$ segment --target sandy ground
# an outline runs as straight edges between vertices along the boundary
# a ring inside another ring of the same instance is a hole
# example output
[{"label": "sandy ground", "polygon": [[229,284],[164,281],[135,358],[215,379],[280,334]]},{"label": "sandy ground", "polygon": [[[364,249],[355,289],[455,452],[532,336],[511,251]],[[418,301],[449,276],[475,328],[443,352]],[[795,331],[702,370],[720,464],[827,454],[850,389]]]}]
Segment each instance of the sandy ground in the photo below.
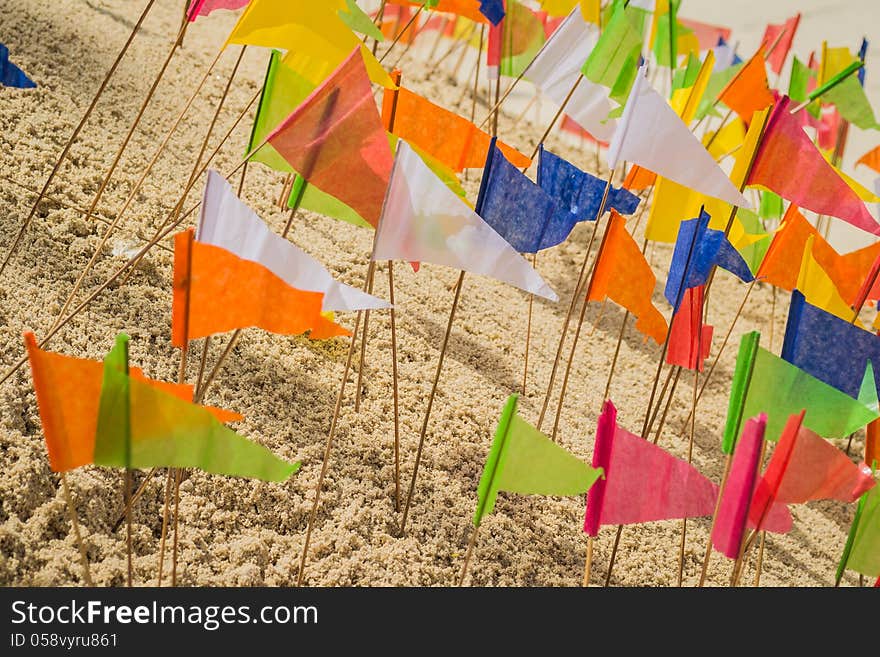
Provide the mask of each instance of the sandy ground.
[{"label": "sandy ground", "polygon": [[[470,531],[477,483],[503,401],[521,385],[528,302],[525,294],[499,283],[468,275],[435,405],[407,534],[396,537],[389,313],[372,315],[362,409],[357,416],[347,395],[315,530],[305,579],[309,585],[450,585],[457,581]],[[302,459],[303,469],[284,484],[266,484],[196,473],[181,486],[180,580],[183,585],[293,585],[329,422],[345,362],[347,339],[317,343],[247,329],[206,399],[247,416],[236,429],[287,459]],[[33,197],[16,183],[40,187],[142,8],[142,3],[122,0],[0,0],[0,39],[40,87],[30,91],[0,90],[0,232],[4,249],[30,209]],[[0,585],[79,585],[82,575],[57,475],[49,470],[29,371],[24,367],[2,387],[0,435]],[[472,566],[474,585],[567,586],[580,584],[584,564],[583,497],[562,499],[501,494],[494,514],[485,519]],[[22,330],[45,333],[106,227],[56,203],[46,203],[38,214],[19,253],[0,282],[0,352],[4,371],[23,354]],[[125,286],[114,285],[52,340],[50,348],[74,355],[101,359],[120,330],[132,335],[131,358],[151,376],[171,380],[177,375],[179,353],[170,346],[171,252],[155,249]],[[73,206],[88,206],[170,46],[181,16],[179,0],[159,0],[51,190],[51,196]],[[418,275],[400,264],[395,270],[399,325],[402,486],[408,484],[425,406],[458,273],[428,264]],[[102,283],[163,220],[179,198],[238,52],[237,46],[225,55],[88,280],[81,298]],[[227,34],[234,17],[221,14],[195,24],[174,58],[99,207],[101,217],[113,217]],[[824,501],[794,508],[794,531],[768,541],[761,584],[776,586],[830,585],[854,509]],[[577,354],[560,429],[562,444],[588,460],[602,393],[624,310],[592,304],[587,311],[587,336]],[[558,304],[535,302],[528,393],[520,404],[524,418],[537,420],[561,324],[592,227],[581,225],[566,244],[540,255],[537,267],[562,297]],[[110,533],[121,510],[121,474],[88,466],[69,475],[97,585],[122,585],[125,571],[124,531]],[[699,408],[694,463],[716,482],[721,474],[720,440],[738,336],[757,327],[769,341],[770,289],[758,287]],[[630,586],[674,586],[681,524],[673,520],[625,528],[612,583]],[[304,212],[290,236],[347,283],[361,285],[371,245],[370,232]],[[622,426],[638,432],[659,353],[628,326],[612,391]],[[156,583],[164,476],[153,479],[134,511],[135,578],[138,584]],[[871,2],[814,2],[816,13],[805,12],[801,51],[811,47],[804,36],[825,34],[855,44]],[[213,148],[259,88],[268,53],[248,49],[211,143]],[[405,83],[452,108],[463,96],[463,85],[448,76],[456,57],[432,71],[410,56],[403,63]],[[283,177],[256,164],[248,169],[243,197],[279,232],[287,215],[274,207]],[[767,20],[782,20],[798,2],[773,2],[773,14],[744,20],[737,8],[694,0],[683,13],[759,33]],[[687,453],[687,434],[682,427],[690,405],[691,378],[683,375],[660,443],[681,457]],[[746,288],[726,274],[717,277],[710,316],[721,341]],[[695,585],[707,539],[709,518],[689,522],[684,581]],[[501,137],[529,153],[541,130],[511,113],[500,120]],[[250,126],[250,114],[215,160],[219,171],[229,171],[240,161]],[[553,134],[547,146],[586,168],[594,166],[594,152]],[[594,581],[604,580],[614,531],[606,527],[596,544]],[[716,554],[710,571],[711,584],[726,584],[731,563]],[[649,249],[656,272],[666,271],[670,248]],[[774,344],[779,347],[787,298],[779,295]],[[387,269],[380,267],[375,293],[387,297]],[[467,191],[475,198],[478,177],[471,173]],[[228,338],[213,344],[209,367]],[[198,359],[193,357],[186,378],[195,379]],[[753,559],[745,571],[744,583],[754,580]],[[472,68],[466,61],[459,70],[462,81]],[[659,282],[654,300],[665,309]],[[470,114],[469,96],[457,109]],[[824,5],[848,8],[829,15]],[[352,327],[353,314],[340,319]]]}]

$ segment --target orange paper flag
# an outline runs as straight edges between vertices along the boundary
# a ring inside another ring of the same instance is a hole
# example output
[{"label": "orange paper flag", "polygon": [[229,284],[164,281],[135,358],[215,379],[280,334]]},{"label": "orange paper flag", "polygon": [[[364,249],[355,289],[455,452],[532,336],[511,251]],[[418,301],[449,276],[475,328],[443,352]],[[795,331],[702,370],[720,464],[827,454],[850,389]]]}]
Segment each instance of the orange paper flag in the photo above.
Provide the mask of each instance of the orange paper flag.
[{"label": "orange paper flag", "polygon": [[630,169],[624,182],[623,187],[628,190],[633,192],[645,190],[656,183],[657,175],[651,171],[637,165],[633,165]]},{"label": "orange paper flag", "polygon": [[747,123],[751,121],[753,113],[774,104],[774,97],[769,88],[763,51],[759,51],[756,55],[751,58],[734,78],[720,91],[718,99],[739,115],[741,119]]},{"label": "orange paper flag", "polygon": [[866,430],[865,463],[873,467],[880,467],[880,440],[878,440],[878,434],[880,434],[880,420],[875,420],[867,425]]},{"label": "orange paper flag", "polygon": [[856,165],[865,165],[872,169],[876,172],[880,173],[880,145],[865,154],[856,162]]},{"label": "orange paper flag", "polygon": [[656,277],[631,235],[627,232],[624,219],[616,210],[612,209],[607,234],[596,263],[594,277],[587,295],[587,301],[601,301],[608,297],[627,309],[637,318],[636,329],[655,340],[658,344],[662,344],[666,338],[667,324],[665,318],[653,304],[652,299],[656,282]]},{"label": "orange paper flag", "polygon": [[[437,105],[417,94],[402,87],[397,92],[389,91],[385,93],[382,113],[387,126],[393,107],[394,111],[393,133],[414,145],[457,172],[467,168],[484,168],[492,137],[466,119]],[[510,146],[498,140],[497,145],[511,163],[518,168],[528,167],[532,162],[529,158]]]},{"label": "orange paper flag", "polygon": [[[104,362],[78,358],[41,350],[33,333],[24,334],[50,465],[54,472],[64,472],[92,463],[93,459],[104,367]],[[131,368],[130,376],[190,403],[193,398],[193,387],[147,379],[139,368]],[[222,423],[242,420],[243,416],[228,411],[207,407],[209,411]]]},{"label": "orange paper flag", "polygon": [[[485,23],[490,22],[480,11],[481,0],[438,0],[433,8],[433,11],[453,14],[464,17],[476,22]],[[399,0],[397,4],[419,7],[425,4],[424,0]]]},{"label": "orange paper flag", "polygon": [[775,233],[756,276],[775,286],[788,291],[795,289],[806,243],[810,237],[814,237],[813,256],[834,283],[846,303],[854,303],[862,283],[868,275],[872,264],[880,252],[880,243],[874,244],[845,255],[838,254],[833,248],[807,220],[795,205],[791,204],[786,212],[779,230]]},{"label": "orange paper flag", "polygon": [[190,340],[237,329],[255,326],[277,334],[296,335],[309,331],[311,340],[350,334],[347,330],[322,316],[323,293],[301,291],[292,287],[261,264],[240,258],[225,249],[195,241],[191,229],[175,236],[174,289],[172,316],[172,345],[185,348]]},{"label": "orange paper flag", "polygon": [[[686,289],[679,311],[672,318],[670,338],[667,350],[666,362],[686,369],[704,371],[705,360],[709,357],[714,329],[711,325],[702,324],[704,297],[704,286]],[[697,353],[702,353],[702,358],[697,357]]]}]

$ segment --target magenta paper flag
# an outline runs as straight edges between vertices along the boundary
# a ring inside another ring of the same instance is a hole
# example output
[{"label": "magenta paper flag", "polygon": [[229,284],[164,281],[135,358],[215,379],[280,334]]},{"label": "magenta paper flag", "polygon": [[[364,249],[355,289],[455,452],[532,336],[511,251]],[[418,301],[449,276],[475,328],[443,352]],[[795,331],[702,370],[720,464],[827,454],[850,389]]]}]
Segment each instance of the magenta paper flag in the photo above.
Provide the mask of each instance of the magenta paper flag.
[{"label": "magenta paper flag", "polygon": [[239,9],[247,5],[250,0],[194,0],[189,8],[188,21],[195,21],[198,16],[206,16],[218,9],[235,10]]},{"label": "magenta paper flag", "polygon": [[848,503],[855,501],[876,484],[870,468],[865,464],[857,465],[842,451],[820,436],[802,425],[804,413],[791,416],[764,474],[756,487],[749,514],[750,522],[756,526],[765,524],[763,518],[767,506],[775,503],[798,504],[821,499],[833,499]]},{"label": "magenta paper flag", "polygon": [[620,524],[632,524],[671,519],[710,516],[713,512],[719,488],[684,460],[678,459],[659,447],[616,426],[616,408],[610,400],[605,402],[598,426],[592,464],[597,469],[597,463],[603,463],[605,478],[596,482],[588,494],[584,531],[591,536],[596,536],[601,525]]},{"label": "magenta paper flag", "polygon": [[722,493],[716,521],[711,537],[712,543],[715,549],[731,559],[736,559],[739,554],[753,492],[758,472],[761,449],[767,422],[767,415],[762,413],[759,417],[748,420],[736,447],[728,480]]},{"label": "magenta paper flag", "polygon": [[360,48],[354,49],[345,61],[286,119],[267,138],[268,143],[308,182],[349,206],[374,227],[378,222],[393,163],[391,149],[375,103]]}]

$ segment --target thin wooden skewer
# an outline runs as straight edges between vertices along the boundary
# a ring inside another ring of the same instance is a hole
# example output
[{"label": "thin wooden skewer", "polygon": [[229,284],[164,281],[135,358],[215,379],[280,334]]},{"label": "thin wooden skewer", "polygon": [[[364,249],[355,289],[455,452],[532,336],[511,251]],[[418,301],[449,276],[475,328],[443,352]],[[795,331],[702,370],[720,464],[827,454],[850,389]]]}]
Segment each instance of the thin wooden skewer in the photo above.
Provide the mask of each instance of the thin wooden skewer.
[{"label": "thin wooden skewer", "polygon": [[143,493],[146,487],[158,470],[158,468],[154,467],[148,472],[146,476],[130,499],[129,504],[124,508],[122,513],[114,524],[111,530],[111,533],[115,533],[124,521],[129,507],[132,507],[136,503]]},{"label": "thin wooden skewer", "polygon": [[589,587],[593,560],[594,543],[595,541],[594,537],[588,536],[584,575],[582,583],[583,587]]},{"label": "thin wooden skewer", "polygon": [[73,531],[77,543],[83,569],[83,578],[86,585],[90,587],[95,586],[91,578],[89,563],[79,526],[76,510],[69,488],[66,472],[60,472],[63,492],[68,510]]},{"label": "thin wooden skewer", "polygon": [[422,426],[411,480],[400,526],[400,534],[404,535],[406,522],[414,493],[420,463],[432,409],[449,341],[451,334],[455,316],[464,282],[466,272],[462,269],[455,288],[455,294],[449,317],[446,331],[442,344],[437,367],[428,400],[426,412]]},{"label": "thin wooden skewer", "polygon": [[109,69],[85,113],[69,138],[38,195],[27,217],[20,228],[0,268],[0,277],[18,248],[27,229],[31,223],[39,205],[46,194],[51,183],[54,179],[71,148],[96,106],[117,68],[147,16],[153,5],[155,0],[148,1],[137,22],[130,33],[122,49]]},{"label": "thin wooden skewer", "polygon": [[[550,133],[553,129],[579,85],[585,76],[581,73],[574,84],[563,102],[557,111],[535,148],[529,159],[534,159],[537,154],[540,147],[546,140]],[[609,176],[609,185],[611,180],[612,176]]]},{"label": "thin wooden skewer", "polygon": [[425,8],[428,3],[423,3],[405,25],[397,34],[389,45],[389,47],[379,60],[380,65],[390,53],[402,37],[411,26]]},{"label": "thin wooden skewer", "polygon": [[[366,351],[370,311],[368,308],[364,313],[363,331],[361,336],[360,359],[358,366],[358,373],[355,394],[355,402],[354,409],[355,413],[359,413],[362,392],[363,376],[366,365]],[[367,278],[368,283],[367,288],[367,293],[372,295],[374,284],[374,278],[376,266],[375,261],[371,260],[368,267]]]},{"label": "thin wooden skewer", "polygon": [[698,587],[702,588],[705,583],[712,552],[712,542],[711,537],[717,524],[718,516],[722,498],[730,473],[733,457],[732,453],[725,458],[725,465],[714,510],[709,532],[709,539],[707,542],[706,550],[703,561],[701,574]]},{"label": "thin wooden skewer", "polygon": [[475,525],[471,535],[464,562],[458,585],[460,587],[464,586],[464,584],[467,574],[472,555],[475,545],[478,533],[479,533],[480,525]]},{"label": "thin wooden skewer", "polygon": [[392,359],[393,393],[394,423],[394,451],[395,493],[395,512],[400,512],[400,453],[399,430],[399,387],[396,324],[395,297],[394,288],[393,261],[389,260],[388,263],[390,315]]},{"label": "thin wooden skewer", "polygon": [[[662,413],[660,419],[654,439],[653,444],[657,445],[661,436],[666,422],[667,416],[672,404],[683,367],[677,366],[670,369],[670,376],[674,374],[671,387]],[[648,436],[653,427],[653,420],[656,419],[656,415],[649,424],[648,431]],[[662,391],[660,399],[662,400],[665,391]]]},{"label": "thin wooden skewer", "polygon": [[[534,300],[534,295],[530,293],[529,297],[527,323],[527,329],[524,354],[523,381],[522,388],[522,397],[526,397],[528,370],[529,364],[530,348]],[[537,252],[532,256],[532,267],[536,269],[537,261]]]}]

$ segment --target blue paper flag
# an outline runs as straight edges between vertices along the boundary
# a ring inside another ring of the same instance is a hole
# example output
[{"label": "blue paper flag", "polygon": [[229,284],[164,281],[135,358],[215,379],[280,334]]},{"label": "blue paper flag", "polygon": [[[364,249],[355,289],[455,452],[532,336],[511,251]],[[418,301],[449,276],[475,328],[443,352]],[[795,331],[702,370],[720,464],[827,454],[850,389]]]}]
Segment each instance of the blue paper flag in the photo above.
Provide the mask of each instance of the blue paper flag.
[{"label": "blue paper flag", "polygon": [[7,47],[0,43],[0,85],[8,87],[25,88],[35,88],[37,85],[19,68],[9,60],[9,51]]},{"label": "blue paper flag", "polygon": [[[866,56],[869,44],[866,38],[863,37],[860,48],[859,53],[859,59],[864,63],[866,59]],[[861,85],[864,87],[865,81],[865,68],[864,66],[859,69],[857,74]]]},{"label": "blue paper flag", "polygon": [[859,398],[860,388],[868,362],[871,362],[875,377],[875,383],[880,388],[880,337],[806,302],[804,295],[799,290],[793,290],[781,357],[818,379],[854,398]]},{"label": "blue paper flag", "polygon": [[754,277],[745,261],[728,240],[723,231],[709,229],[710,215],[703,210],[700,217],[682,222],[678,234],[665,290],[665,296],[677,314],[686,290],[706,284],[713,267],[717,266],[731,272],[745,282],[751,282]]},{"label": "blue paper flag", "polygon": [[505,16],[504,0],[480,0],[480,12],[496,27]]}]

